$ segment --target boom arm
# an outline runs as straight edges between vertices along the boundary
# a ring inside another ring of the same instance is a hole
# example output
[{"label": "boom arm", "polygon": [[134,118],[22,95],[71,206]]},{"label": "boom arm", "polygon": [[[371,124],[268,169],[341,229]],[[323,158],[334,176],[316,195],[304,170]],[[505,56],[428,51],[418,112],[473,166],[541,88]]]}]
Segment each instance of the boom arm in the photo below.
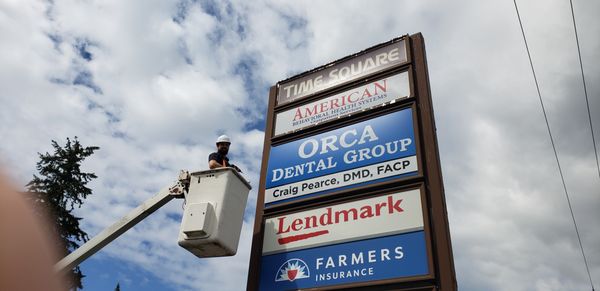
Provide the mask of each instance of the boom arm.
[{"label": "boom arm", "polygon": [[189,186],[189,174],[182,171],[179,177],[179,181],[175,186],[164,188],[153,197],[149,199],[136,208],[131,211],[125,216],[115,223],[101,232],[77,249],[58,262],[54,267],[57,272],[62,273],[75,267],[131,228],[151,214],[166,204],[174,198],[181,198],[187,190]]}]

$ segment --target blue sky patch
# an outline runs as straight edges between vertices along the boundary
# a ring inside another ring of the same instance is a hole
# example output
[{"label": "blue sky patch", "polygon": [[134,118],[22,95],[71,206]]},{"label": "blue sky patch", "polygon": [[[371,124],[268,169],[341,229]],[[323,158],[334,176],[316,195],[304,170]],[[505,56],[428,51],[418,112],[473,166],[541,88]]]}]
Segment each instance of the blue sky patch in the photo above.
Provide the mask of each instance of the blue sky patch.
[{"label": "blue sky patch", "polygon": [[186,19],[188,14],[189,8],[192,2],[193,1],[183,0],[185,1],[181,1],[176,4],[176,11],[174,16],[172,16],[172,20],[178,24],[182,24]]},{"label": "blue sky patch", "polygon": [[61,44],[63,40],[61,36],[57,34],[51,33],[47,33],[48,38],[51,40],[54,45],[54,49],[60,52],[60,44]]},{"label": "blue sky patch", "polygon": [[87,61],[91,61],[93,58],[93,56],[91,52],[89,52],[88,47],[92,44],[86,39],[82,39],[78,38],[73,46],[76,50],[79,56],[83,59]]},{"label": "blue sky patch", "polygon": [[103,93],[100,87],[94,83],[93,79],[93,75],[88,71],[82,71],[77,74],[73,81],[73,85],[80,85],[88,88],[94,91],[94,93],[98,94],[102,94]]}]

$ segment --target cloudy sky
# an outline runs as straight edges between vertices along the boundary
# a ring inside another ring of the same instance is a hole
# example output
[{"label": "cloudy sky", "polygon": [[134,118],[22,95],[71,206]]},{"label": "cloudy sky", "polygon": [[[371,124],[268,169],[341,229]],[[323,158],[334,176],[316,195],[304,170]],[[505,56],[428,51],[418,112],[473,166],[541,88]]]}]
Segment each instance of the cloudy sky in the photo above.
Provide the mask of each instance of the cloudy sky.
[{"label": "cloudy sky", "polygon": [[[77,136],[84,145],[98,145],[101,149],[84,163],[84,168],[100,177],[90,184],[94,191],[77,214],[83,218],[83,228],[93,236],[173,180],[179,169],[203,169],[216,136],[225,132],[233,138],[232,159],[243,168],[253,185],[258,186],[268,87],[285,78],[407,33],[422,32],[425,38],[457,278],[460,290],[591,290],[550,143],[512,1],[153,1],[97,1],[89,0],[69,1],[1,0],[0,13],[0,162],[18,185],[25,185],[34,173],[38,152],[51,151],[50,141]],[[545,104],[595,287],[600,287],[600,181],[596,167],[568,0],[530,0],[518,2]],[[238,253],[235,257],[199,260],[176,244],[182,201],[172,202],[82,264],[85,290],[111,290],[119,282],[123,290],[241,290],[245,287],[257,186],[249,199]],[[574,4],[596,138],[600,137],[600,17],[600,1],[574,0]]]}]

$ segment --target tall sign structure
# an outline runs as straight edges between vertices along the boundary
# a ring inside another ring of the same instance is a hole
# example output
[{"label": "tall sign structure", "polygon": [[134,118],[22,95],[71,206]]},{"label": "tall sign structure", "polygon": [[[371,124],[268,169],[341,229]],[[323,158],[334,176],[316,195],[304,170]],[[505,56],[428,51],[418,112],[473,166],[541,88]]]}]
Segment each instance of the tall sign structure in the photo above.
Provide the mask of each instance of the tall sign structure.
[{"label": "tall sign structure", "polygon": [[247,290],[339,289],[414,290],[457,290],[428,75],[423,36],[418,33],[401,37],[277,83],[270,91],[267,120]]}]

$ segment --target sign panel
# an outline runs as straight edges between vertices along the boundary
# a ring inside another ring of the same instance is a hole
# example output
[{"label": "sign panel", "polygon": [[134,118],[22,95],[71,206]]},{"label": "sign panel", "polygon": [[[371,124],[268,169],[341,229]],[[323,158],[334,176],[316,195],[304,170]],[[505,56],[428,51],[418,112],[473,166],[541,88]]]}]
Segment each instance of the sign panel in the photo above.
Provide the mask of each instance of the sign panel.
[{"label": "sign panel", "polygon": [[324,122],[336,119],[343,116],[354,113],[370,109],[380,105],[388,103],[400,98],[410,96],[409,76],[408,72],[404,72],[375,81],[332,96],[327,97],[317,101],[281,112],[276,114],[276,118],[274,134],[276,136],[295,131]]},{"label": "sign panel", "polygon": [[380,48],[310,74],[301,78],[291,80],[280,84],[277,93],[277,105],[288,103],[301,98],[366,76],[407,62],[407,58],[406,41],[403,39]]},{"label": "sign panel", "polygon": [[267,219],[265,223],[265,232],[263,242],[263,255],[289,251],[364,239],[419,230],[423,230],[424,226],[420,190],[416,189],[409,191],[370,198],[297,213],[279,216]]},{"label": "sign panel", "polygon": [[392,279],[429,275],[428,263],[424,230],[407,233],[353,242],[270,255],[262,257],[259,290],[285,290],[320,287],[352,283],[357,283],[377,280]]},{"label": "sign panel", "polygon": [[414,136],[412,108],[405,109],[324,133],[277,146],[272,147],[267,168],[267,177],[265,195],[265,203],[272,203],[302,196],[361,184],[381,179],[402,175],[415,174],[418,169],[416,158],[416,150]]}]

